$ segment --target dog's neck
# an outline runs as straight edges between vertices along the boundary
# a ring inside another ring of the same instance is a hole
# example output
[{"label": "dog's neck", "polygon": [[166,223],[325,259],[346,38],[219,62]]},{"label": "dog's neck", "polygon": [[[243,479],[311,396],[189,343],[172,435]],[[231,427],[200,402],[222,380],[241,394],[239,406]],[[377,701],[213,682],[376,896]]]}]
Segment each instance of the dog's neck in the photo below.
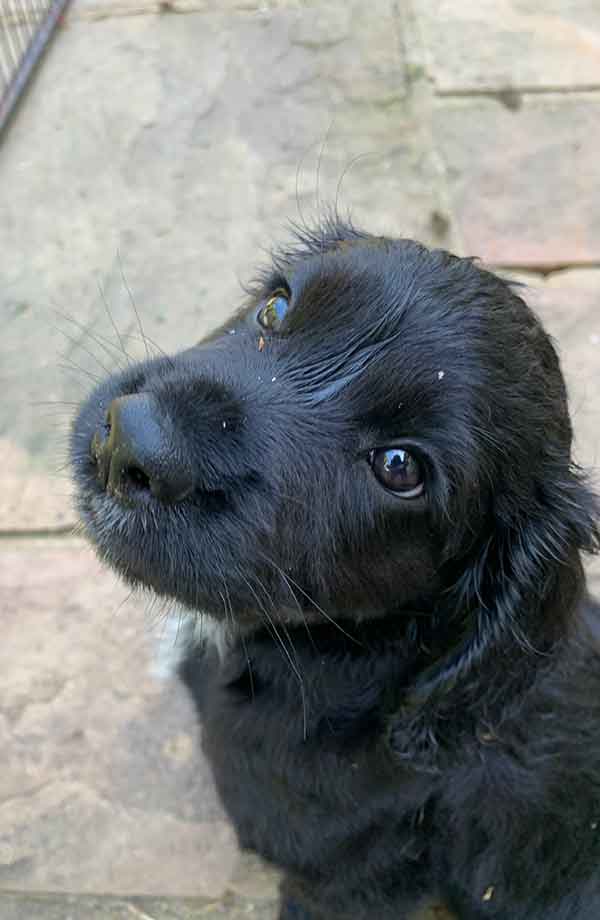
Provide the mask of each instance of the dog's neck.
[{"label": "dog's neck", "polygon": [[338,639],[340,646],[350,642],[360,646],[365,635],[381,635],[402,643],[408,654],[430,664],[443,651],[440,643],[445,632],[443,618],[436,617],[431,606],[420,604],[419,609],[393,610],[386,614],[374,613],[366,608],[352,613],[352,617],[326,620],[311,624],[290,622],[283,611],[280,616],[273,615],[274,629],[262,622],[232,617],[225,620],[204,611],[194,611],[184,608],[177,610],[167,618],[158,637],[155,670],[162,675],[175,673],[180,662],[192,647],[214,648],[220,660],[225,658],[229,649],[239,641],[248,642],[253,635],[266,630],[277,643],[278,630],[284,635],[294,635],[296,631],[310,635],[327,634],[327,646],[333,650]]}]

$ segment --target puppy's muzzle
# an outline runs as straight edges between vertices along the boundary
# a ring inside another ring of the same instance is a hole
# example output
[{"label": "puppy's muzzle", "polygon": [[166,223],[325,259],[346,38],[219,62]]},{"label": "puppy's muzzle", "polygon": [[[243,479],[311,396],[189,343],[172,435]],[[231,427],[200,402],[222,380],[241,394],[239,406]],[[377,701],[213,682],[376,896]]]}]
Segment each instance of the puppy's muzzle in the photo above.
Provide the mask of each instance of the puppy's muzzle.
[{"label": "puppy's muzzle", "polygon": [[91,440],[90,449],[92,459],[96,466],[98,481],[107,492],[126,505],[144,505],[153,498],[165,504],[181,502],[193,492],[195,487],[193,472],[169,428],[168,420],[160,413],[155,400],[150,395],[142,393],[113,399],[108,409],[104,425],[96,431]]}]

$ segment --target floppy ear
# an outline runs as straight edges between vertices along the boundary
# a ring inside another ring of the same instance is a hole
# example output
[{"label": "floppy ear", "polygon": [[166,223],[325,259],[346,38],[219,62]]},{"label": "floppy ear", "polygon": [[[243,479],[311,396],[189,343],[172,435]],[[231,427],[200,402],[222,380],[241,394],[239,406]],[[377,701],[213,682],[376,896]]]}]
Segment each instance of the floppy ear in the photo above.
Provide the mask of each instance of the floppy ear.
[{"label": "floppy ear", "polygon": [[552,471],[547,463],[533,495],[526,503],[497,499],[491,523],[477,550],[467,562],[452,591],[451,607],[445,610],[458,640],[438,661],[424,671],[391,728],[391,742],[396,752],[410,760],[433,763],[433,756],[443,743],[439,730],[452,714],[474,719],[493,708],[492,698],[508,680],[522,689],[527,679],[532,679],[536,669],[531,667],[531,657],[546,654],[567,631],[586,586],[579,552],[596,552],[600,549],[599,504],[579,470],[558,461]]},{"label": "floppy ear", "polygon": [[600,547],[598,500],[588,488],[582,474],[574,467],[550,470],[546,464],[545,474],[538,482],[535,493],[526,504],[499,500],[494,510],[492,530],[482,548],[462,573],[456,586],[456,602],[460,610],[474,610],[476,647],[472,651],[473,662],[490,646],[515,643],[529,652],[545,652],[564,634],[585,585],[580,558],[580,551],[595,553]]}]

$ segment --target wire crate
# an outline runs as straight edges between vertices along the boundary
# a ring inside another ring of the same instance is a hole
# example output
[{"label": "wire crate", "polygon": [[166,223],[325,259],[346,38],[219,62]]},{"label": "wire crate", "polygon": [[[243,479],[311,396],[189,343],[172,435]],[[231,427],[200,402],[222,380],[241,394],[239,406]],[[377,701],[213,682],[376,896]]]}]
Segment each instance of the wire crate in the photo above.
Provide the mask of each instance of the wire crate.
[{"label": "wire crate", "polygon": [[0,0],[0,136],[5,127],[45,50],[52,35],[69,0]]}]

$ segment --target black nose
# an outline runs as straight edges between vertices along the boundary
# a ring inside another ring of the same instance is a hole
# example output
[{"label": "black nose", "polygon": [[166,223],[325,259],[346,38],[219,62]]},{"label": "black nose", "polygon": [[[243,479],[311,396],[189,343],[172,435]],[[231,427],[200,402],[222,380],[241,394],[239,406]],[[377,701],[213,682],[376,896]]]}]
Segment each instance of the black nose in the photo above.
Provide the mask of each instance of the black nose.
[{"label": "black nose", "polygon": [[174,503],[184,500],[194,489],[194,479],[191,468],[178,447],[166,419],[161,417],[158,407],[152,397],[147,394],[137,394],[118,398],[112,401],[108,409],[105,426],[94,434],[90,445],[92,457],[97,466],[98,479],[106,490],[127,503],[136,504],[152,495],[164,503]]}]

